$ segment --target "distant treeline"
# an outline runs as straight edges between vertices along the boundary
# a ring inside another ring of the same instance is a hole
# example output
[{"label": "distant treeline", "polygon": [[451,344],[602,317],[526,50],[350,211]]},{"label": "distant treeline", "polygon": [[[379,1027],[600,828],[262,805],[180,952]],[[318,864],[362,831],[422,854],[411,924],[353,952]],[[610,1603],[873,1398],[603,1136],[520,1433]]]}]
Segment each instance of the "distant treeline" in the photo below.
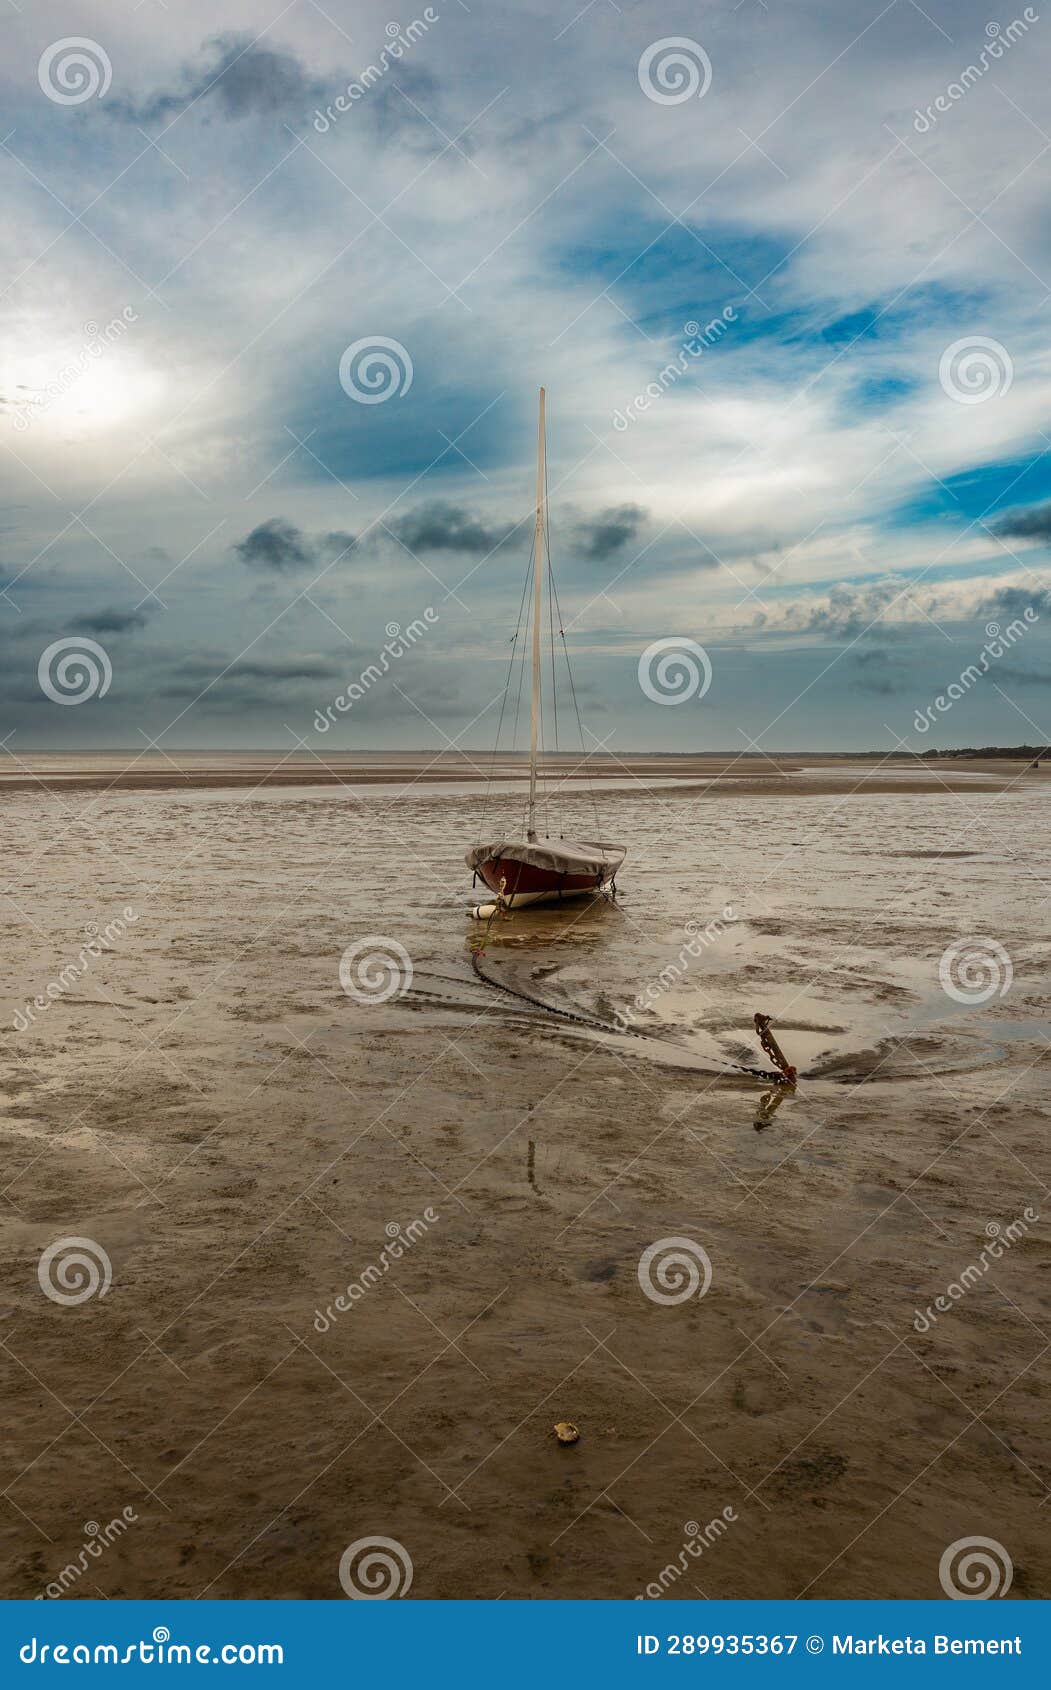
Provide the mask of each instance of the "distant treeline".
[{"label": "distant treeline", "polygon": [[[921,761],[956,759],[998,759],[1020,761],[1051,760],[1051,745],[1021,745],[1012,747],[992,746],[977,748],[927,748],[921,752],[911,750],[903,746],[889,754],[885,751],[776,751],[764,755],[796,761],[812,756],[855,762],[868,760],[886,762],[889,755],[896,761],[910,759]],[[715,756],[713,752],[703,752],[696,755]]]},{"label": "distant treeline", "polygon": [[978,748],[963,748],[939,750],[932,747],[920,753],[912,753],[920,760],[936,760],[968,758],[973,759],[1035,760],[1051,757],[1051,748],[1046,746],[1021,745],[1013,747],[1004,747],[994,746]]}]

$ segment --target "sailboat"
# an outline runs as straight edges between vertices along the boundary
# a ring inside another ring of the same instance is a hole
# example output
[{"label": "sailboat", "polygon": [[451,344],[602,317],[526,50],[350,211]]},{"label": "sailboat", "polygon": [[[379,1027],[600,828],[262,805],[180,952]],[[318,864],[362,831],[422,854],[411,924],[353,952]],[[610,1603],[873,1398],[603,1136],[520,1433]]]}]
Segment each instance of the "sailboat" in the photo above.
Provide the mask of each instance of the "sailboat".
[{"label": "sailboat", "polygon": [[[626,847],[605,842],[540,836],[536,827],[542,704],[541,679],[541,635],[545,560],[551,595],[557,607],[548,541],[545,389],[539,392],[536,504],[532,554],[531,683],[529,779],[525,837],[515,832],[476,846],[466,853],[466,864],[496,896],[495,903],[481,906],[475,913],[487,917],[497,909],[562,900],[615,890],[615,876],[626,855]],[[554,621],[549,600],[553,691],[554,685]],[[562,642],[572,687],[572,675],[563,635]],[[512,671],[517,633],[512,644]],[[506,707],[510,674],[504,700]]]}]

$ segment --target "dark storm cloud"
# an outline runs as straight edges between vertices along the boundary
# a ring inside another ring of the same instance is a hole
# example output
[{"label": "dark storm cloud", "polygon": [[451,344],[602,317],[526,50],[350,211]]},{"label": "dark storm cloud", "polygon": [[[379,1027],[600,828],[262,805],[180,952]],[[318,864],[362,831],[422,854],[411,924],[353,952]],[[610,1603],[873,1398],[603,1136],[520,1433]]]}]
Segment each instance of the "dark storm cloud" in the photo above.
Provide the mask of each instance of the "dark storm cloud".
[{"label": "dark storm cloud", "polygon": [[603,562],[613,557],[630,540],[634,538],[647,515],[643,507],[630,503],[608,508],[595,516],[577,521],[571,530],[570,541],[573,551],[579,556],[589,561]]},{"label": "dark storm cloud", "polygon": [[850,684],[852,691],[878,696],[893,696],[906,690],[906,673],[890,654],[880,647],[852,654],[848,666],[854,671]]},{"label": "dark storm cloud", "polygon": [[520,524],[508,523],[488,523],[462,506],[436,500],[419,506],[413,511],[383,526],[409,550],[415,553],[451,551],[473,555],[487,554],[509,537]]},{"label": "dark storm cloud", "polygon": [[1013,685],[1051,687],[1051,668],[1042,671],[1030,668],[1004,669],[1000,668],[997,675],[998,680],[1006,689]]},{"label": "dark storm cloud", "polygon": [[329,85],[308,75],[300,60],[290,52],[254,41],[250,35],[229,33],[205,41],[198,65],[185,65],[172,88],[156,92],[140,104],[120,99],[108,101],[108,109],[139,124],[167,120],[193,103],[206,104],[229,120],[239,120],[256,113],[270,116],[307,112],[325,98]]},{"label": "dark storm cloud", "polygon": [[[356,82],[352,74],[313,77],[293,51],[255,41],[249,34],[228,32],[205,41],[195,61],[184,65],[169,88],[159,90],[139,103],[121,98],[106,101],[109,112],[140,125],[169,121],[192,105],[232,123],[255,116],[307,124],[322,135],[347,112],[347,89]],[[436,80],[423,66],[402,62],[396,71],[381,68],[373,81],[365,85],[369,98],[360,100],[360,111],[378,141],[424,137],[439,150],[444,140],[423,106],[435,104]],[[463,156],[472,153],[474,144],[466,137],[456,143]],[[344,100],[342,111],[333,104],[339,96]]]},{"label": "dark storm cloud", "polygon": [[[488,555],[517,531],[527,532],[532,516],[517,520],[489,520],[460,505],[435,499],[382,526],[413,553],[445,551],[478,556]],[[628,541],[633,539],[648,513],[638,505],[626,504],[607,508],[589,517],[574,511],[568,525],[555,522],[556,533],[562,527],[573,553],[589,562],[603,562],[615,556]]]},{"label": "dark storm cloud", "polygon": [[148,619],[146,611],[139,609],[126,612],[111,608],[100,608],[98,611],[79,617],[77,626],[94,634],[121,633],[145,627]]},{"label": "dark storm cloud", "polygon": [[[435,104],[439,86],[435,79],[423,66],[404,63],[398,67],[396,78],[392,75],[376,88],[369,100],[363,102],[377,137],[381,142],[401,138],[428,138],[439,151],[443,144],[443,137],[425,115]],[[455,151],[469,158],[476,151],[472,137],[465,135],[457,138]]]},{"label": "dark storm cloud", "polygon": [[1039,615],[1051,613],[1051,589],[1038,585],[1031,587],[1005,587],[996,590],[984,601],[979,612],[982,616],[996,615],[1015,617],[1024,615],[1027,610],[1034,611]]},{"label": "dark storm cloud", "polygon": [[125,611],[103,605],[97,609],[78,611],[63,603],[56,605],[55,618],[23,617],[8,621],[4,629],[4,639],[11,649],[26,647],[25,653],[19,651],[19,661],[28,662],[31,653],[38,657],[41,650],[57,638],[74,637],[80,633],[101,638],[143,629],[147,626],[150,613],[146,607]]},{"label": "dark storm cloud", "polygon": [[230,674],[239,681],[244,679],[263,680],[279,682],[304,679],[312,680],[333,678],[343,673],[341,666],[331,659],[319,657],[284,661],[251,660],[238,662]]},{"label": "dark storm cloud", "polygon": [[241,541],[234,545],[233,550],[250,567],[264,572],[283,573],[314,567],[321,561],[331,561],[331,556],[348,550],[354,543],[354,536],[340,531],[312,537],[283,517],[272,517],[259,524]]},{"label": "dark storm cloud", "polygon": [[1051,501],[1010,514],[997,524],[997,532],[1005,537],[1024,538],[1051,542]]},{"label": "dark storm cloud", "polygon": [[281,660],[249,659],[237,662],[226,670],[224,659],[217,657],[194,657],[180,665],[179,678],[160,689],[169,698],[207,698],[220,707],[234,702],[247,708],[251,700],[273,703],[282,695],[297,695],[303,690],[299,683],[331,683],[343,675],[345,666],[332,658],[308,655]]},{"label": "dark storm cloud", "polygon": [[254,567],[280,572],[306,566],[313,561],[313,554],[302,531],[284,519],[276,517],[268,519],[254,529],[233,548],[242,561]]},{"label": "dark storm cloud", "polygon": [[837,638],[854,639],[864,634],[879,621],[886,610],[908,604],[907,583],[903,578],[889,575],[879,580],[856,585],[842,582],[829,589],[826,604],[801,604],[791,607],[786,624],[796,631],[825,634]]}]

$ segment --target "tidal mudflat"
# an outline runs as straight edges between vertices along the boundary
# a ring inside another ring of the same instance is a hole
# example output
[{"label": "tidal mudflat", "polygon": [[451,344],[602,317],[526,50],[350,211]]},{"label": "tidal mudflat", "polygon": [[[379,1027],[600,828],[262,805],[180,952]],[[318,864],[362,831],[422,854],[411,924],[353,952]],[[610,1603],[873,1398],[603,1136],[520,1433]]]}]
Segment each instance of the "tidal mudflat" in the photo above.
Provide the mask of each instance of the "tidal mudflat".
[{"label": "tidal mudflat", "polygon": [[[481,786],[468,763],[396,757],[276,769],[277,759],[136,760],[66,757],[12,770],[0,793],[5,833],[2,1369],[5,1437],[0,1525],[4,1594],[33,1597],[61,1579],[64,1596],[338,1597],[340,1557],[355,1540],[382,1534],[411,1554],[414,1597],[938,1597],[942,1552],[969,1535],[996,1539],[1013,1560],[1012,1596],[1048,1596],[1046,1407],[1051,1301],[1048,968],[1051,787],[1016,765],[879,766],[813,759],[634,759],[599,770],[602,831],[629,845],[617,901],[517,913],[480,934],[462,854],[476,838]],[[740,1070],[763,1061],[751,1025],[768,1012],[801,1079],[793,1092],[766,1088]],[[640,1268],[651,1246],[685,1240],[696,1247],[693,1291],[687,1265]],[[501,773],[488,824],[520,800],[520,769]],[[577,833],[590,824],[585,792],[566,778]],[[95,1246],[94,1268],[70,1264],[70,1239]],[[551,1428],[572,1420],[580,1441],[560,1446]],[[86,1549],[119,1515],[127,1527]]]}]

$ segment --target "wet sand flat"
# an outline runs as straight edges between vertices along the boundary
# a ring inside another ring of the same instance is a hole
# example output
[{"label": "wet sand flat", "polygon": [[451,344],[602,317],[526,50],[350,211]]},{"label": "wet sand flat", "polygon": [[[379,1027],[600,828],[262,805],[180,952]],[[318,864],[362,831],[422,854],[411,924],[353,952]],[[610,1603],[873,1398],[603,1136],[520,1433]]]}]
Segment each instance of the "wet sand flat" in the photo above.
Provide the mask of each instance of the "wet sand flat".
[{"label": "wet sand flat", "polygon": [[[1048,1597],[1046,1397],[1051,1326],[1048,784],[1017,765],[884,766],[835,760],[633,759],[602,773],[598,826],[629,848],[616,901],[521,913],[492,926],[476,973],[465,852],[479,830],[478,771],[422,758],[347,759],[335,780],[204,757],[166,788],[165,770],[95,758],[36,759],[4,785],[3,1224],[0,1373],[5,1402],[0,1554],[4,1595],[35,1596],[82,1558],[65,1596],[341,1597],[340,1556],[361,1537],[393,1538],[412,1557],[412,1597],[939,1597],[942,1552],[970,1535],[996,1539],[1013,1560],[1012,1597]],[[89,1241],[108,1284],[78,1303],[40,1266],[43,1253],[70,1238]],[[754,1011],[769,1012],[801,1082],[783,1094],[740,1071],[765,1062],[751,1030]],[[685,1239],[706,1287],[675,1301],[684,1279],[640,1266],[654,1245]],[[502,769],[485,831],[512,821],[523,795],[517,770]],[[566,832],[595,836],[580,780],[566,781]],[[966,939],[984,942],[982,979],[943,960]],[[125,1508],[135,1519],[95,1557],[81,1546]],[[725,1523],[696,1557],[683,1549],[716,1516]],[[561,1448],[551,1430],[563,1418],[580,1427],[580,1442]]]}]

